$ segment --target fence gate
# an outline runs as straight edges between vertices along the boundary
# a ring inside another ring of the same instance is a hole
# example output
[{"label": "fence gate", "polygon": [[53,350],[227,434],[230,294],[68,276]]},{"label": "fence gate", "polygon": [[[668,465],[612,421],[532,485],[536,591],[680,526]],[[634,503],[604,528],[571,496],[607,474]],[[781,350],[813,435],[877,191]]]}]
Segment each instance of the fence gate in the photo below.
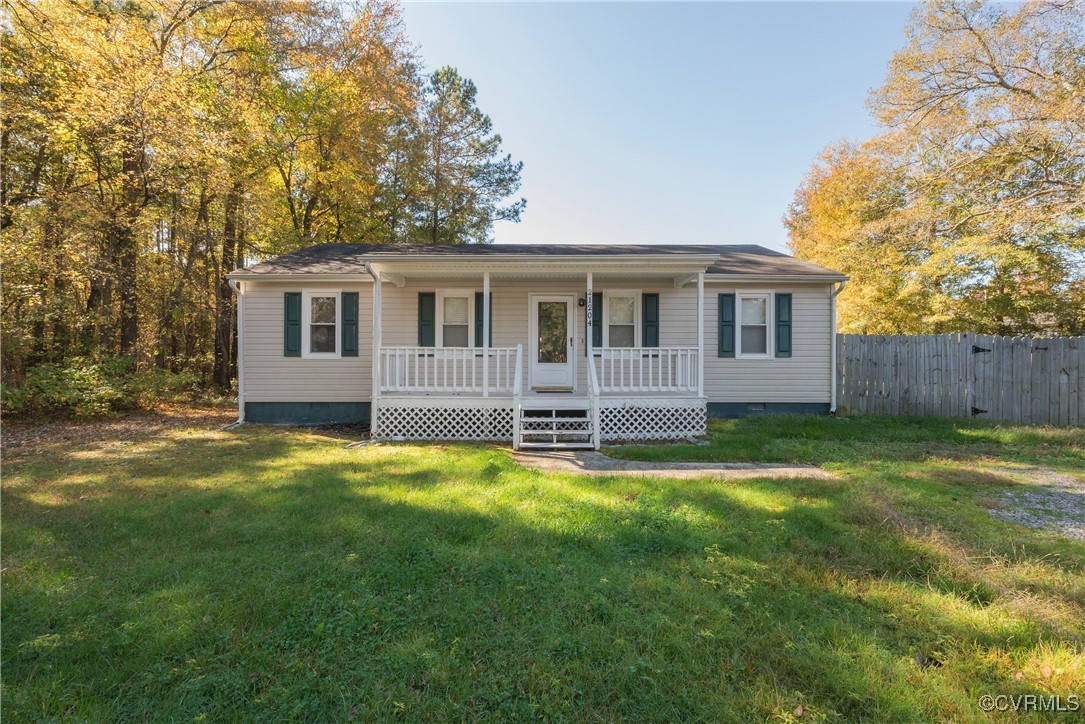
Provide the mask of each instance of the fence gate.
[{"label": "fence gate", "polygon": [[967,333],[942,335],[837,335],[838,357],[838,407],[842,412],[951,417],[962,417],[1065,426],[1085,425],[1085,337],[1047,338],[1005,337]]}]

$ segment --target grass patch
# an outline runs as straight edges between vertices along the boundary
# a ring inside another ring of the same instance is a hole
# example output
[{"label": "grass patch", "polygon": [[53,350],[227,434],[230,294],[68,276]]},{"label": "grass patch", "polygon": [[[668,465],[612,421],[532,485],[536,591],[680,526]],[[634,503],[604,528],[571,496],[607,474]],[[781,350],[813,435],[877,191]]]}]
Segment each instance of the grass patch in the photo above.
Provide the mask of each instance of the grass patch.
[{"label": "grass patch", "polygon": [[860,719],[905,721],[978,718],[981,693],[1082,694],[1085,681],[1085,545],[992,520],[982,502],[1015,480],[990,464],[1030,464],[1079,475],[1085,461],[1082,433],[921,422],[767,418],[712,424],[712,446],[622,448],[619,454],[642,459],[814,461],[840,472],[838,480],[679,481],[556,475],[522,470],[502,448],[479,445],[382,445],[348,451],[339,439],[307,431],[255,426],[223,433],[194,422],[127,437],[71,438],[6,457],[4,473],[3,715],[14,718],[165,719],[646,719],[653,720]]},{"label": "grass patch", "polygon": [[918,461],[936,459],[972,461],[984,458],[1080,467],[1085,458],[1085,428],[1051,428],[1001,425],[985,421],[869,416],[833,417],[790,415],[768,415],[737,419],[709,421],[708,446],[677,444],[618,447],[607,451],[612,456],[635,460],[676,461],[698,461],[801,462],[833,465],[872,461]]}]

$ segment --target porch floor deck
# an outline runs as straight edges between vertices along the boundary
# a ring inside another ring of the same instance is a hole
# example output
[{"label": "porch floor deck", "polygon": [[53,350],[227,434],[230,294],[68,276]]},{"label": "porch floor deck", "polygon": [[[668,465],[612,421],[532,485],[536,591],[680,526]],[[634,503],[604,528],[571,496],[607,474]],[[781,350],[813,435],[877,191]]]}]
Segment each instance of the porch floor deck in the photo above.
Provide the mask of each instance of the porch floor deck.
[{"label": "porch floor deck", "polygon": [[[531,401],[553,403],[555,407],[559,407],[571,400],[586,401],[590,398],[585,391],[537,391],[524,389],[521,398],[525,403]],[[622,392],[610,392],[600,393],[600,399],[634,397],[640,398],[669,399],[679,398],[688,399],[698,399],[696,394],[678,392],[629,390]],[[426,392],[382,391],[381,398],[405,398],[416,399],[430,397],[444,399],[452,398],[483,399],[481,393],[455,392]],[[514,396],[508,392],[490,392],[489,399],[510,399]]]}]

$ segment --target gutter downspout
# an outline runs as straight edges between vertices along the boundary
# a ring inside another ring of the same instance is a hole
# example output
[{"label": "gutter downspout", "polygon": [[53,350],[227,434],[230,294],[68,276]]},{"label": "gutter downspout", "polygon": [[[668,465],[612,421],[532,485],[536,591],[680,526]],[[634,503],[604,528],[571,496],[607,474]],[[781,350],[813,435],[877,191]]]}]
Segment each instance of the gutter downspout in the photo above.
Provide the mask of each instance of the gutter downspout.
[{"label": "gutter downspout", "polygon": [[245,420],[245,412],[244,363],[244,328],[243,324],[244,312],[244,295],[243,288],[237,280],[229,279],[228,284],[237,297],[237,338],[238,350],[237,369],[238,391],[238,419],[237,424],[243,424]]},{"label": "gutter downspout", "polygon": [[377,424],[381,376],[380,353],[381,343],[382,293],[381,280],[378,272],[374,270],[371,262],[367,261],[363,265],[367,273],[373,278],[372,339],[371,386],[370,435],[372,439],[376,439],[378,435]]},{"label": "gutter downspout", "polygon": [[835,289],[830,292],[831,308],[830,312],[831,320],[831,404],[829,414],[835,416],[837,408],[837,388],[838,384],[837,361],[837,337],[836,328],[837,306],[837,297],[844,289],[847,283],[846,280],[838,283]]}]

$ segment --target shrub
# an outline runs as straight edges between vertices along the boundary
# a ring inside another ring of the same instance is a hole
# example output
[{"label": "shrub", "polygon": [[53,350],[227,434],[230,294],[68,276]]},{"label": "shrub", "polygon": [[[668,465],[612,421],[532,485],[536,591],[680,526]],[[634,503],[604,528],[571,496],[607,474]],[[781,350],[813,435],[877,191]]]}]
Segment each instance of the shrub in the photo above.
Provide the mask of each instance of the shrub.
[{"label": "shrub", "polygon": [[30,367],[24,379],[16,386],[4,386],[2,393],[3,407],[7,412],[38,414],[67,414],[83,417],[99,416],[134,407],[150,405],[167,400],[189,395],[197,389],[199,377],[191,372],[173,373],[162,370],[132,372],[130,358],[108,358],[98,361],[81,358],[74,358],[63,364],[44,363]]},{"label": "shrub", "polygon": [[162,402],[179,399],[188,399],[201,391],[201,378],[197,373],[189,371],[175,372],[159,369],[135,372],[127,378],[125,388],[133,403],[139,406],[150,406]]}]

